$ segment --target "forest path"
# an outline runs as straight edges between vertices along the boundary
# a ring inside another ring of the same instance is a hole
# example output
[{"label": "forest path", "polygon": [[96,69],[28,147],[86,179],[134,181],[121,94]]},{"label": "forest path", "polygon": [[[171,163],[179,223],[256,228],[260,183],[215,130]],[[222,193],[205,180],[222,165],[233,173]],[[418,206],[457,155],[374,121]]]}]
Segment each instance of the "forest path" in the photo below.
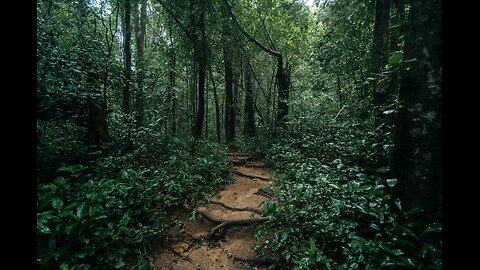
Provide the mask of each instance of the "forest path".
[{"label": "forest path", "polygon": [[265,220],[260,214],[260,204],[269,198],[269,187],[273,178],[268,167],[259,159],[250,155],[242,153],[230,153],[229,157],[233,163],[233,174],[236,181],[232,184],[226,185],[216,197],[212,198],[208,204],[196,208],[197,216],[196,220],[190,220],[187,213],[177,213],[179,222],[170,231],[167,239],[160,249],[153,254],[153,269],[166,269],[170,270],[189,269],[207,270],[228,269],[252,269],[253,264],[260,265],[262,260],[249,260],[256,257],[253,248],[256,243],[254,236],[255,226]]}]

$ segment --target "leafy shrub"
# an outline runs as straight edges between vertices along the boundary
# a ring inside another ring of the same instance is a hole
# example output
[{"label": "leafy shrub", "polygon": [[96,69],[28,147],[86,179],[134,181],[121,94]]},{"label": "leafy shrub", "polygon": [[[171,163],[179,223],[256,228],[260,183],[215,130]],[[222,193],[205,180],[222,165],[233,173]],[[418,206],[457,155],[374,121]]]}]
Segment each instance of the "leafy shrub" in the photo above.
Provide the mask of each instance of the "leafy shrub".
[{"label": "leafy shrub", "polygon": [[58,169],[56,180],[38,184],[37,199],[37,263],[40,269],[104,269],[121,268],[127,265],[136,265],[129,260],[137,256],[139,265],[146,262],[147,246],[148,242],[162,236],[170,226],[173,221],[165,219],[168,208],[179,206],[187,200],[198,200],[215,191],[217,187],[230,181],[226,176],[231,166],[225,156],[227,152],[216,144],[204,142],[197,146],[195,155],[191,154],[188,143],[163,135],[153,135],[140,132],[133,140],[133,148],[131,152],[121,151],[100,157],[90,167],[83,165],[67,165]]},{"label": "leafy shrub", "polygon": [[257,230],[257,237],[264,240],[256,249],[264,256],[280,257],[284,267],[291,269],[441,269],[441,224],[421,224],[415,219],[418,209],[405,214],[401,209],[401,202],[391,202],[391,188],[396,184],[396,180],[384,177],[389,170],[385,168],[391,149],[391,134],[381,135],[367,126],[357,123],[341,123],[320,120],[314,124],[290,121],[290,128],[278,135],[277,140],[271,147],[264,150],[277,172],[276,191],[276,202],[272,201],[265,203],[264,214],[270,220]]}]

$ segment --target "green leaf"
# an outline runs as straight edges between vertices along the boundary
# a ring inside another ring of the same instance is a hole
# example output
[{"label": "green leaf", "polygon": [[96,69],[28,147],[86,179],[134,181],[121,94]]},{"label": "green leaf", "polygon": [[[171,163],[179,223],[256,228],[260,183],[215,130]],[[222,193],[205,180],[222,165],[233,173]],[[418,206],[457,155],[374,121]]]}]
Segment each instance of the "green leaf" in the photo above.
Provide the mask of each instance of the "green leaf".
[{"label": "green leaf", "polygon": [[128,214],[129,213],[125,213],[121,220],[120,219],[119,226],[125,226],[129,223],[131,219]]},{"label": "green leaf", "polygon": [[56,210],[60,212],[63,207],[63,201],[59,198],[56,198],[52,199],[52,205]]},{"label": "green leaf", "polygon": [[380,230],[379,226],[373,223],[370,223],[369,226],[375,230],[378,231]]},{"label": "green leaf", "polygon": [[151,267],[149,263],[148,262],[144,262],[144,263],[138,266],[138,270],[151,270]]},{"label": "green leaf", "polygon": [[83,211],[84,209],[85,203],[82,203],[81,205],[77,207],[76,215],[78,219],[81,219],[83,215]]},{"label": "green leaf", "polygon": [[398,207],[401,212],[402,210],[401,203],[399,199],[397,197],[394,201],[397,206]]},{"label": "green leaf", "polygon": [[125,264],[123,261],[124,260],[121,260],[117,262],[114,266],[115,269],[118,269],[126,265]]},{"label": "green leaf", "polygon": [[388,185],[389,186],[393,188],[397,183],[397,179],[387,179],[386,181]]},{"label": "green leaf", "polygon": [[68,270],[69,268],[69,267],[68,263],[65,262],[60,265],[60,270]]},{"label": "green leaf", "polygon": [[312,255],[315,254],[317,249],[316,248],[315,240],[311,238],[309,242],[311,243],[309,243],[310,245],[310,250]]},{"label": "green leaf", "polygon": [[402,62],[403,60],[403,52],[399,51],[394,51],[396,52],[392,52],[391,55],[388,60],[388,64],[392,65],[396,65]]},{"label": "green leaf", "polygon": [[442,232],[442,228],[441,224],[437,223],[434,223],[429,226],[422,232],[420,236],[422,236],[428,233],[440,233]]}]

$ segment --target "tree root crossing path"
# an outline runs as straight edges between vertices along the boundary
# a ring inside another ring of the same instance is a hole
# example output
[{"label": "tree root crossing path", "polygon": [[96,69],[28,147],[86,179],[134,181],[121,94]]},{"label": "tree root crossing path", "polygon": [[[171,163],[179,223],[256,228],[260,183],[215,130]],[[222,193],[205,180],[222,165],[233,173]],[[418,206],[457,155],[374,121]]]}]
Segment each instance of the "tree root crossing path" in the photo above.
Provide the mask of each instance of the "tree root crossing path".
[{"label": "tree root crossing path", "polygon": [[225,186],[215,198],[210,199],[209,203],[195,208],[196,216],[195,220],[191,220],[189,215],[185,213],[177,213],[178,222],[170,231],[166,241],[162,245],[152,256],[153,260],[153,269],[196,269],[206,270],[229,269],[262,269],[270,263],[256,257],[253,248],[256,244],[254,236],[255,226],[267,220],[261,214],[262,202],[269,199],[270,195],[269,188],[273,179],[267,166],[259,159],[250,155],[241,153],[231,153],[229,156],[233,163],[233,175],[236,181],[232,184]]}]

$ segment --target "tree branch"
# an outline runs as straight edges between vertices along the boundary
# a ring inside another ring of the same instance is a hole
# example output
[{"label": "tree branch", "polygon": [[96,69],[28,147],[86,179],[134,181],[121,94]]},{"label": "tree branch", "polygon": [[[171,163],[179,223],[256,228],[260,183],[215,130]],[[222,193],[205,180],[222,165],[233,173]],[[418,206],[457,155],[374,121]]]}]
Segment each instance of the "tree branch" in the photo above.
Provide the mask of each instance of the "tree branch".
[{"label": "tree branch", "polygon": [[248,39],[264,51],[269,54],[276,57],[280,57],[282,56],[280,52],[272,50],[273,49],[268,48],[258,41],[241,27],[231,9],[231,7],[227,0],[223,0],[227,8],[227,10],[238,30]]},{"label": "tree branch", "polygon": [[170,16],[170,17],[174,19],[178,26],[183,30],[187,37],[191,40],[193,40],[193,38],[190,31],[188,31],[188,30],[178,18],[174,16],[172,9],[165,4],[162,0],[157,0],[157,1],[165,10]]}]

